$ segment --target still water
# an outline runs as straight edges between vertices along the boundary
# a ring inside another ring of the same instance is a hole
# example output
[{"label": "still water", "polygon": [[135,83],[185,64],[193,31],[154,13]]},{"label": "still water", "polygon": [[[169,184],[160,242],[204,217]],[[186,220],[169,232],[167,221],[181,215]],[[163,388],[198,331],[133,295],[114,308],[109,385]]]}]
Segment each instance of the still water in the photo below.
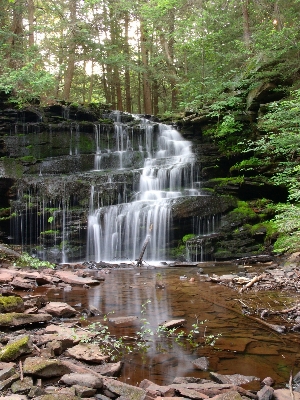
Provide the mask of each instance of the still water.
[{"label": "still water", "polygon": [[[64,301],[75,307],[82,313],[90,304],[100,310],[101,316],[91,318],[89,322],[102,321],[104,315],[116,317],[137,316],[136,322],[116,328],[113,324],[109,324],[110,332],[117,335],[132,335],[140,329],[143,318],[147,320],[147,328],[156,331],[158,325],[168,320],[182,318],[186,320],[185,328],[188,333],[196,321],[206,321],[201,327],[199,337],[221,334],[214,346],[201,346],[193,350],[188,346],[181,346],[172,341],[159,339],[156,335],[149,337],[149,349],[141,354],[130,354],[123,359],[124,363],[119,380],[135,385],[146,378],[158,384],[170,384],[175,377],[180,376],[209,377],[209,371],[225,374],[237,373],[256,376],[263,380],[266,376],[271,376],[279,386],[287,383],[291,369],[295,374],[300,369],[299,342],[298,334],[278,334],[248,316],[243,314],[241,304],[250,304],[255,313],[255,307],[267,308],[280,304],[288,304],[290,297],[287,293],[273,293],[259,292],[255,294],[241,294],[222,285],[203,281],[203,274],[208,273],[222,274],[237,271],[237,267],[230,264],[219,264],[212,267],[205,264],[202,276],[197,273],[198,267],[157,267],[126,269],[116,269],[105,275],[105,281],[98,286],[89,288],[73,288],[70,292],[60,289],[48,290],[47,295],[49,301]],[[205,371],[198,370],[192,362],[203,355],[209,358],[209,369]],[[164,288],[156,288],[157,283],[164,285]],[[192,283],[189,278],[195,279]]]}]

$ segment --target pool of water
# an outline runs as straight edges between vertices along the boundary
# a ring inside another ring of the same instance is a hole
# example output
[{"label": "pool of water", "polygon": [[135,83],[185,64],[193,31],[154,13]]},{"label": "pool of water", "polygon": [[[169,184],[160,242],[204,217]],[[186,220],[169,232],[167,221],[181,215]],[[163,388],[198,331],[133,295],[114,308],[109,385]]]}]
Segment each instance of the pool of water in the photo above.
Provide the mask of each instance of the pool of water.
[{"label": "pool of water", "polygon": [[[116,317],[131,316],[138,317],[135,323],[119,327],[109,324],[110,331],[118,336],[123,335],[134,335],[143,324],[142,318],[147,321],[147,327],[155,332],[160,323],[173,319],[184,318],[186,322],[185,329],[187,333],[197,321],[205,321],[196,340],[202,343],[203,335],[207,336],[221,334],[214,346],[202,345],[192,349],[184,339],[180,346],[173,340],[160,338],[155,335],[147,337],[148,350],[143,352],[124,356],[124,364],[119,380],[135,385],[146,378],[158,384],[170,384],[176,376],[189,376],[208,378],[211,371],[223,374],[232,374],[237,373],[256,376],[263,380],[266,376],[271,376],[279,386],[287,382],[291,369],[296,373],[300,369],[299,342],[298,334],[278,334],[242,312],[242,304],[249,304],[252,308],[259,307],[267,308],[290,302],[291,296],[287,293],[272,293],[262,292],[241,294],[222,285],[203,281],[203,275],[197,273],[198,267],[148,267],[150,268],[116,269],[105,275],[105,281],[98,286],[89,288],[73,288],[69,291],[58,289],[47,290],[47,296],[50,301],[65,301],[82,312],[91,304],[101,312],[100,316],[91,318],[89,322],[103,321],[103,315]],[[226,274],[237,271],[237,266],[229,264],[203,264],[204,273]],[[209,370],[201,371],[194,366],[193,361],[205,355],[209,360]],[[157,289],[157,283],[165,287]],[[297,301],[295,293],[292,301]]]}]

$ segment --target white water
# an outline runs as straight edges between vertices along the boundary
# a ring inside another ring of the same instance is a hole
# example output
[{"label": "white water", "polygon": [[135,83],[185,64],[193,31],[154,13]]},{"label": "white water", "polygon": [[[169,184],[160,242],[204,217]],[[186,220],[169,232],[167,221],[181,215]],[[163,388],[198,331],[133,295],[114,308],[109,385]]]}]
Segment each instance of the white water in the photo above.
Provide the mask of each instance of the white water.
[{"label": "white water", "polygon": [[[155,261],[167,260],[168,256],[169,235],[172,223],[171,200],[184,195],[200,195],[199,191],[194,188],[194,169],[195,157],[192,151],[190,142],[184,139],[176,129],[167,125],[159,124],[159,132],[157,136],[153,132],[154,125],[143,119],[141,129],[142,134],[139,145],[139,151],[147,154],[140,176],[139,189],[133,202],[94,209],[94,188],[92,188],[90,206],[90,213],[88,221],[88,242],[87,259],[96,261],[135,260],[139,255],[146,237],[150,234],[150,241],[145,252],[144,259]],[[119,169],[123,168],[123,155],[128,151],[132,151],[131,144],[125,131],[126,127],[119,121],[115,121],[115,132],[116,142],[115,151],[119,156],[120,160]],[[100,169],[100,163],[99,132],[96,132],[97,138],[97,153],[95,159],[95,168]],[[157,143],[154,143],[154,137],[157,137]]]}]

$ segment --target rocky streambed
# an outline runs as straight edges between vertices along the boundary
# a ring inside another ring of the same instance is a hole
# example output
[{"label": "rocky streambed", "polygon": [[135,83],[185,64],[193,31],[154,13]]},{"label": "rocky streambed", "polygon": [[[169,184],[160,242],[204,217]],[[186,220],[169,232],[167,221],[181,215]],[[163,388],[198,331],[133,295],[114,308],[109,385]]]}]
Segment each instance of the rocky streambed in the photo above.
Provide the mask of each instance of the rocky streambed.
[{"label": "rocky streambed", "polygon": [[[154,380],[144,379],[132,385],[117,379],[123,367],[122,357],[116,361],[108,353],[103,353],[98,344],[100,331],[105,325],[95,325],[95,329],[90,329],[82,316],[94,317],[102,312],[92,305],[84,309],[63,301],[54,301],[47,297],[47,289],[56,289],[64,292],[73,291],[77,286],[89,291],[98,285],[104,285],[107,274],[120,267],[119,265],[87,264],[58,266],[54,269],[33,270],[16,268],[10,265],[2,265],[0,272],[0,328],[1,332],[0,365],[0,399],[80,399],[143,399],[147,400],[165,398],[232,400],[247,399],[271,400],[300,399],[300,378],[297,370],[291,371],[290,380],[283,384],[277,385],[272,376],[259,377],[240,374],[238,370],[233,374],[220,374],[209,368],[209,357],[204,356],[193,360],[194,366],[199,370],[208,371],[205,379],[195,376],[177,376],[167,384],[157,384]],[[222,305],[260,323],[263,328],[280,335],[290,334],[289,338],[299,342],[300,307],[297,301],[297,294],[300,289],[299,255],[295,255],[283,264],[271,262],[252,266],[241,260],[237,262],[237,272],[225,274],[206,273],[206,264],[187,265],[186,274],[179,276],[179,281],[187,285],[194,285],[196,281],[209,282],[216,287],[226,286],[236,293],[235,299]],[[274,291],[287,293],[284,304],[274,301],[262,302],[263,295]],[[113,325],[132,324],[138,318],[134,315],[124,315],[120,317],[108,317]],[[179,318],[179,312],[178,317],[165,322],[165,329],[173,329],[184,324],[184,318]],[[152,272],[156,275],[156,290],[165,290],[160,268],[154,268]],[[128,343],[137,342],[137,336],[134,334],[128,338]],[[38,294],[37,288],[45,289],[43,294]],[[139,269],[134,274],[139,275],[143,273],[143,269]],[[130,286],[134,291],[134,281]]]}]

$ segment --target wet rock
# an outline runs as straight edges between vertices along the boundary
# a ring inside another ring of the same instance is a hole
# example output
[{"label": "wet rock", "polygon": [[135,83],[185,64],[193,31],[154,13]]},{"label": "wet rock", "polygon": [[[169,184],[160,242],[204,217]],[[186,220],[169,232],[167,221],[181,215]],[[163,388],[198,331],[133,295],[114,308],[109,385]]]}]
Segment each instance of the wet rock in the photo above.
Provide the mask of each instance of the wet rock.
[{"label": "wet rock", "polygon": [[172,320],[165,322],[159,325],[161,326],[165,329],[169,329],[176,328],[182,326],[186,323],[186,320],[184,319],[178,319],[176,320]]},{"label": "wet rock", "polygon": [[47,301],[46,302],[46,297],[41,295],[27,295],[29,296],[24,296],[23,299],[25,308],[27,309],[35,307],[39,309],[46,305]]},{"label": "wet rock", "polygon": [[246,376],[238,374],[227,375],[217,374],[219,373],[210,372],[210,377],[216,382],[226,384],[240,385],[245,384],[251,382],[255,380],[261,380],[257,377],[253,376]]},{"label": "wet rock", "polygon": [[33,385],[33,381],[31,377],[24,377],[23,380],[18,380],[14,382],[11,386],[11,390],[13,393],[20,394],[28,394],[30,390],[31,390]]},{"label": "wet rock", "polygon": [[74,308],[63,302],[49,302],[45,307],[40,310],[42,312],[47,313],[53,316],[58,317],[62,317],[67,318],[75,316],[77,312]]},{"label": "wet rock", "polygon": [[70,386],[76,385],[85,386],[89,388],[99,389],[103,387],[103,381],[101,377],[100,376],[98,377],[93,374],[89,374],[87,373],[83,374],[75,373],[71,373],[69,374],[63,375],[59,381],[63,383]]},{"label": "wet rock", "polygon": [[58,271],[54,274],[64,282],[73,285],[81,285],[79,286],[86,285],[98,285],[100,281],[90,278],[85,278],[77,276],[76,274],[70,271]]},{"label": "wet rock", "polygon": [[22,355],[31,353],[33,348],[32,345],[31,339],[29,335],[25,335],[9,342],[6,346],[0,350],[0,361],[5,361],[3,362],[12,361],[16,359]]},{"label": "wet rock", "polygon": [[23,312],[25,308],[24,305],[23,299],[21,297],[13,296],[0,296],[0,313],[19,312]]},{"label": "wet rock", "polygon": [[122,368],[124,362],[120,361],[116,363],[106,363],[102,365],[100,365],[94,368],[95,370],[95,371],[104,376],[117,376],[120,372]]},{"label": "wet rock", "polygon": [[161,396],[166,397],[171,397],[175,395],[175,389],[168,386],[161,386],[156,384],[152,382],[147,379],[145,379],[140,383],[139,387],[145,390],[148,397],[154,397]]},{"label": "wet rock", "polygon": [[0,326],[5,327],[12,327],[24,325],[37,323],[50,321],[52,318],[52,316],[48,314],[38,314],[32,315],[34,314],[16,313],[9,313],[5,314],[1,314],[0,317]]},{"label": "wet rock", "polygon": [[86,344],[82,343],[75,346],[67,350],[66,350],[65,354],[71,357],[88,362],[93,363],[101,364],[109,360],[109,356],[106,356],[102,354],[97,344]]},{"label": "wet rock", "polygon": [[35,288],[36,287],[36,283],[24,278],[16,277],[11,281],[11,285],[16,289],[25,290],[31,290]]},{"label": "wet rock", "polygon": [[25,375],[32,375],[38,377],[43,377],[48,378],[61,376],[70,372],[70,369],[60,361],[56,359],[48,359],[40,357],[27,357],[24,363],[23,370]]},{"label": "wet rock", "polygon": [[115,325],[125,325],[127,326],[132,324],[136,322],[137,322],[138,318],[137,316],[124,316],[126,317],[121,317],[109,318],[109,322],[113,323]]},{"label": "wet rock", "polygon": [[201,371],[206,371],[208,369],[209,365],[209,361],[207,357],[201,357],[197,359],[193,361],[192,360],[193,365],[198,369],[203,370]]},{"label": "wet rock", "polygon": [[258,400],[271,400],[273,399],[274,389],[271,387],[267,385],[265,385],[262,389],[257,392]]},{"label": "wet rock", "polygon": [[124,396],[130,399],[140,400],[144,400],[146,393],[143,389],[120,382],[112,379],[104,378],[103,380],[103,384],[105,388],[114,393],[120,396]]}]

